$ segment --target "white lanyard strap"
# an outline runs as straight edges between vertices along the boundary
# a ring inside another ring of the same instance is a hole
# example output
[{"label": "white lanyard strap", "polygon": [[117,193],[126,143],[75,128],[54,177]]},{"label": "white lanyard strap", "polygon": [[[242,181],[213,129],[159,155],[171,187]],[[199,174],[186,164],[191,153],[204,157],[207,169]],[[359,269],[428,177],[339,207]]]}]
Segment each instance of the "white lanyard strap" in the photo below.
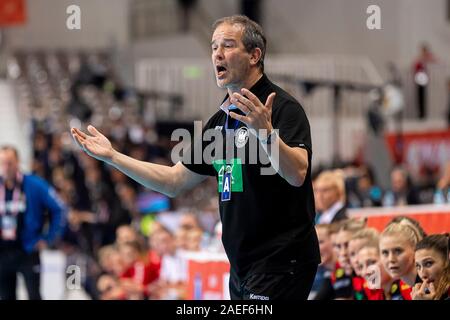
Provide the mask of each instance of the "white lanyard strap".
[{"label": "white lanyard strap", "polygon": [[23,209],[19,201],[21,197],[21,188],[23,179],[23,175],[19,172],[17,172],[15,184],[13,191],[12,201],[7,209],[6,198],[6,187],[5,183],[0,184],[0,215],[6,215],[8,210],[13,216],[17,216],[21,209]]}]

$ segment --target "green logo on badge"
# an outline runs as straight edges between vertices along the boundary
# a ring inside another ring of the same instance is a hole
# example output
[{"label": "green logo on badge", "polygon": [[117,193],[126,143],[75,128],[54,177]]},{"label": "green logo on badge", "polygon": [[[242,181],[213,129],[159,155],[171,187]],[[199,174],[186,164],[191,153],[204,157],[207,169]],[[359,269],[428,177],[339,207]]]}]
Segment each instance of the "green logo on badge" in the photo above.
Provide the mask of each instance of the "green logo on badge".
[{"label": "green logo on badge", "polygon": [[231,164],[229,161],[228,165],[224,159],[214,160],[213,165],[215,169],[218,173],[218,192],[220,193],[222,190],[223,176],[224,172],[231,172],[231,192],[243,192],[242,169],[242,162],[239,158],[231,159]]}]

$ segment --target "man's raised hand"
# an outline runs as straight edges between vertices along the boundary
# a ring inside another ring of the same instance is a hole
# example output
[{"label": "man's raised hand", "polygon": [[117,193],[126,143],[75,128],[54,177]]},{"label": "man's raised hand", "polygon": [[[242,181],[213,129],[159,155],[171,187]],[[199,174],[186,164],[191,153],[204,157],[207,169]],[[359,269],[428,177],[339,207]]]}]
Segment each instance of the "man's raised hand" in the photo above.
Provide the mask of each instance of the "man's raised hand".
[{"label": "man's raised hand", "polygon": [[89,155],[101,161],[110,162],[115,151],[112,146],[109,140],[93,126],[89,125],[87,129],[91,135],[89,135],[76,128],[71,128],[71,133],[74,139],[83,151],[84,151]]}]

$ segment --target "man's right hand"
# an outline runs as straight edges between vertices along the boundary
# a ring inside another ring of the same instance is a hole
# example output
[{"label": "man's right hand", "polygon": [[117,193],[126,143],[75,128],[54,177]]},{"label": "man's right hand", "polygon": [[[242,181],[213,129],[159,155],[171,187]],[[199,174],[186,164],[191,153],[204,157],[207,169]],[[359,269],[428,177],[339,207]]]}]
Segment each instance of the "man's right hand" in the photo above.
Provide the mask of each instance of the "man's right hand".
[{"label": "man's right hand", "polygon": [[109,140],[93,126],[89,125],[87,129],[91,135],[89,135],[76,128],[71,128],[71,133],[74,139],[83,151],[85,151],[89,155],[97,159],[105,162],[110,163],[115,151],[112,146]]},{"label": "man's right hand", "polygon": [[91,125],[87,127],[89,135],[76,128],[71,129],[72,135],[79,146],[89,155],[99,160],[104,161],[122,172],[144,186],[153,190],[164,194],[170,197],[174,197],[185,190],[190,189],[205,179],[206,176],[191,171],[180,162],[172,166],[162,165],[139,160],[132,158],[114,150],[109,140]]}]

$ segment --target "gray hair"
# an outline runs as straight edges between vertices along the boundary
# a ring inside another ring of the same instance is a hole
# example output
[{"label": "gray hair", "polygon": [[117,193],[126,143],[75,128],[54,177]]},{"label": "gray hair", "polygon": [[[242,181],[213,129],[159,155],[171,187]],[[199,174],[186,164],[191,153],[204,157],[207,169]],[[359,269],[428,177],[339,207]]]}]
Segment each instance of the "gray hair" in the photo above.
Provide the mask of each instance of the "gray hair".
[{"label": "gray hair", "polygon": [[1,146],[0,147],[0,151],[4,152],[7,151],[13,152],[13,153],[18,161],[19,157],[19,154],[17,148],[13,147],[15,146],[9,145],[3,145]]}]

